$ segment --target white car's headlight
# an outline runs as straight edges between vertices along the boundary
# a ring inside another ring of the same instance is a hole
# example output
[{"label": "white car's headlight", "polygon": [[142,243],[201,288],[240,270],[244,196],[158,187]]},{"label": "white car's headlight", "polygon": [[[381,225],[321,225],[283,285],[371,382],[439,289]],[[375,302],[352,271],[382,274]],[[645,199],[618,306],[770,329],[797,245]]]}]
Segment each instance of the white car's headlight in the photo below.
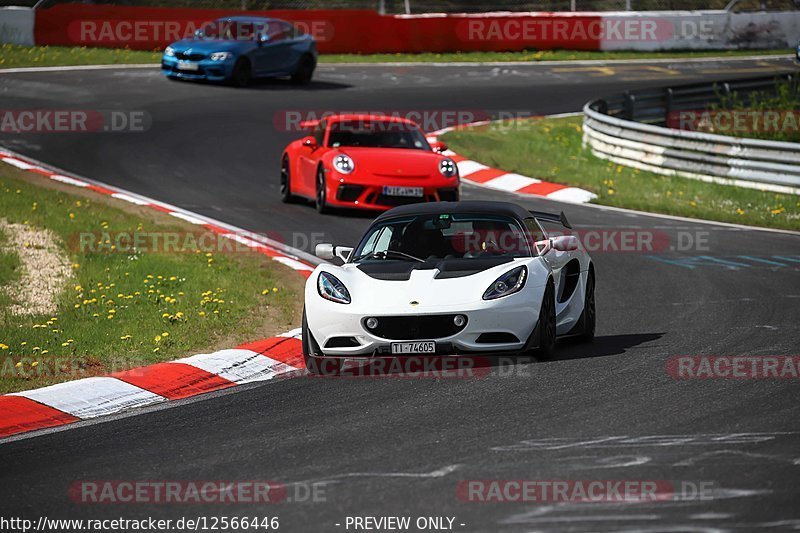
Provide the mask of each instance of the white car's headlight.
[{"label": "white car's headlight", "polygon": [[229,52],[212,52],[209,57],[213,61],[224,61],[232,57],[232,54]]},{"label": "white car's headlight", "polygon": [[317,285],[319,295],[324,298],[337,303],[348,304],[351,302],[351,297],[347,289],[341,281],[330,273],[324,272],[320,272]]},{"label": "white car's headlight", "polygon": [[164,51],[164,55],[167,56],[172,57],[175,55],[175,51],[171,46],[167,46]]},{"label": "white car's headlight", "polygon": [[339,172],[343,174],[349,174],[353,172],[354,168],[354,163],[352,159],[348,156],[344,154],[340,154],[335,157],[333,163],[334,168]]},{"label": "white car's headlight", "polygon": [[446,177],[453,177],[457,175],[458,171],[456,164],[450,159],[443,159],[439,164],[439,170],[442,175]]},{"label": "white car's headlight", "polygon": [[483,300],[492,300],[513,294],[521,290],[524,286],[527,276],[527,268],[523,265],[503,274],[489,286],[483,295]]}]

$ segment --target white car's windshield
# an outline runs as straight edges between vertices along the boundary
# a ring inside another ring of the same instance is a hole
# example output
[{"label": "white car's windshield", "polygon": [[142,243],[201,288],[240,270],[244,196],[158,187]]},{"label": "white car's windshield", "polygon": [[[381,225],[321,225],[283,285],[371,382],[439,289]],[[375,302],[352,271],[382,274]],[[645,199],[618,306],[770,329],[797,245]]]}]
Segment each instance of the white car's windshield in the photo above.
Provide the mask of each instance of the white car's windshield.
[{"label": "white car's windshield", "polygon": [[458,214],[435,214],[391,219],[370,229],[354,252],[353,262],[396,260],[411,261],[483,258],[500,256],[511,257],[528,256],[532,253],[524,232],[516,220],[506,216]]},{"label": "white car's windshield", "polygon": [[330,129],[329,146],[334,147],[365,147],[416,149],[431,151],[431,148],[421,131],[416,127],[407,123],[388,121],[370,121],[355,120],[351,121],[339,121],[331,124]]}]

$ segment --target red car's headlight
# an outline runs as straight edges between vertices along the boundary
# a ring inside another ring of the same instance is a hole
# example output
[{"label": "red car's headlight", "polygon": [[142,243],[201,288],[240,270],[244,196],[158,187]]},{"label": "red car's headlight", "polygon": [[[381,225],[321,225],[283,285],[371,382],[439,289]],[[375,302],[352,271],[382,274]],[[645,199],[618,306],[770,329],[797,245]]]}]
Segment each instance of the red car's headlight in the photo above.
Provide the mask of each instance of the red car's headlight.
[{"label": "red car's headlight", "polygon": [[446,177],[454,177],[458,174],[458,170],[456,164],[450,159],[443,159],[439,164],[439,170],[442,175]]},{"label": "red car's headlight", "polygon": [[348,156],[344,154],[340,154],[335,157],[333,163],[334,168],[339,172],[343,174],[349,174],[353,172],[354,168],[354,163],[352,159]]}]

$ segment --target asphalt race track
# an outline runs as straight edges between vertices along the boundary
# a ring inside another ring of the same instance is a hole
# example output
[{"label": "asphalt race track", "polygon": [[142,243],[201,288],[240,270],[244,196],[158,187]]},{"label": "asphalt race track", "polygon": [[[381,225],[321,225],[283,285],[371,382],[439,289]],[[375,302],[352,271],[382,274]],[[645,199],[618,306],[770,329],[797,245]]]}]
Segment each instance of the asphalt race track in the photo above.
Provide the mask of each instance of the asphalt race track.
[{"label": "asphalt race track", "polygon": [[[675,380],[666,373],[666,360],[677,355],[799,355],[800,347],[800,238],[795,234],[749,230],[526,199],[464,185],[464,199],[512,199],[530,208],[565,210],[577,230],[659,232],[670,244],[656,254],[593,251],[597,275],[598,337],[593,345],[564,344],[556,361],[516,365],[477,379],[297,379],[256,384],[116,417],[19,438],[0,445],[0,505],[8,516],[64,518],[220,516],[279,516],[282,531],[344,531],[346,516],[455,516],[455,531],[778,531],[800,529],[800,414],[798,380]],[[281,205],[278,196],[278,161],[283,145],[301,134],[275,128],[275,118],[285,111],[318,110],[460,109],[541,114],[578,111],[586,100],[632,88],[768,74],[794,68],[788,61],[664,62],[604,67],[581,65],[484,66],[321,66],[313,85],[301,90],[278,80],[242,89],[165,81],[155,68],[0,74],[2,108],[145,110],[153,123],[146,133],[1,135],[2,145],[80,175],[103,181],[302,246],[306,238],[352,244],[371,219],[347,214],[321,216],[308,204]],[[78,480],[131,480],[277,480],[292,488],[313,482],[324,488],[325,502],[286,502],[276,506],[77,505],[68,498],[69,485]],[[687,496],[654,503],[467,503],[456,497],[458,481],[484,479],[580,480],[584,479],[661,480],[711,487],[702,498]]]}]

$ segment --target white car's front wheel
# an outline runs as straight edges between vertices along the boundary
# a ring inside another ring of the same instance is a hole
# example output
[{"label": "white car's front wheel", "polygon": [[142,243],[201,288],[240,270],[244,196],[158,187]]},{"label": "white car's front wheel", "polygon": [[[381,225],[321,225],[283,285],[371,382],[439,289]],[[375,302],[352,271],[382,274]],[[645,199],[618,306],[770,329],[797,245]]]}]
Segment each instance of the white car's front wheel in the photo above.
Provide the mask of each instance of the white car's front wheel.
[{"label": "white car's front wheel", "polygon": [[552,358],[555,353],[556,337],[556,325],[555,292],[552,280],[548,280],[543,299],[539,317],[539,345],[536,354],[537,359],[542,360],[547,360]]}]

